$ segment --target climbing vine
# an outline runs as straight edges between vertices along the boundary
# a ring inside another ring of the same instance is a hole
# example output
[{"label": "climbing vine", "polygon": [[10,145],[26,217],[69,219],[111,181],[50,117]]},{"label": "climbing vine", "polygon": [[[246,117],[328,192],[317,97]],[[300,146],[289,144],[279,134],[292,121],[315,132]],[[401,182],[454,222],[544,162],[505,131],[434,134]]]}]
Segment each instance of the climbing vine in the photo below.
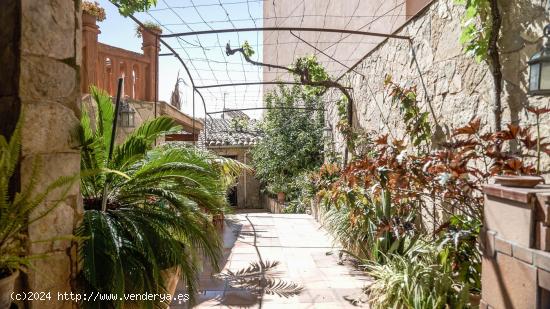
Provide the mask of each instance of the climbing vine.
[{"label": "climbing vine", "polygon": [[143,12],[149,10],[152,6],[156,6],[158,0],[110,0],[110,2],[117,6],[119,9],[120,14],[126,17],[137,12]]},{"label": "climbing vine", "polygon": [[385,86],[389,89],[390,93],[389,94],[392,99],[392,105],[399,107],[400,112],[403,118],[405,125],[407,134],[410,138],[411,144],[417,147],[424,143],[429,148],[431,133],[429,118],[429,112],[422,112],[418,104],[416,91],[416,87],[406,88],[402,87],[393,82],[391,75],[387,75],[384,82]]},{"label": "climbing vine", "polygon": [[478,62],[487,61],[491,67],[494,84],[493,92],[494,96],[494,109],[495,131],[501,130],[502,106],[501,102],[502,90],[502,71],[498,46],[498,41],[502,22],[498,5],[498,0],[455,0],[457,4],[465,6],[465,14],[463,18],[463,25],[460,40],[464,46],[467,53],[473,55]]},{"label": "climbing vine", "polygon": [[351,132],[353,127],[353,109],[353,100],[347,87],[332,79],[330,77],[321,64],[317,61],[316,57],[312,55],[298,58],[292,66],[287,67],[279,65],[260,62],[250,59],[255,52],[246,40],[241,47],[232,49],[228,42],[226,46],[226,55],[230,56],[240,52],[246,61],[254,65],[287,71],[295,76],[295,80],[305,86],[305,90],[310,94],[319,96],[326,92],[327,89],[334,88],[338,89],[343,94],[340,103],[346,103],[346,122],[344,127],[348,129],[341,131],[346,141],[346,149],[344,152],[344,162],[347,162],[347,156],[350,149],[351,141],[351,136],[348,136],[348,132]]},{"label": "climbing vine", "polygon": [[490,9],[489,0],[456,0],[457,4],[465,6],[465,14],[463,17],[463,23],[460,41],[464,46],[466,52],[475,57],[476,60],[480,62],[487,60],[488,47],[491,28],[489,16],[490,16]]}]

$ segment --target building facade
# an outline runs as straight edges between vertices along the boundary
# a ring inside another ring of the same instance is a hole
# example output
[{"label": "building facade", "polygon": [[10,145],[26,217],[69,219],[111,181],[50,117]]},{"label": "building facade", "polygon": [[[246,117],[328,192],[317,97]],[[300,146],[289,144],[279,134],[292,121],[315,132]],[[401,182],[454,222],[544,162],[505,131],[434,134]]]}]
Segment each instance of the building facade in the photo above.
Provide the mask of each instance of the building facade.
[{"label": "building facade", "polygon": [[158,101],[158,78],[157,69],[160,46],[155,34],[160,32],[142,31],[142,54],[98,42],[98,35],[100,31],[96,18],[83,12],[82,25],[82,68],[80,87],[83,94],[83,106],[89,113],[94,114],[95,106],[88,95],[90,86],[94,85],[108,92],[112,97],[116,97],[118,79],[123,77],[122,98],[123,113],[127,113],[128,117],[121,117],[117,130],[116,142],[122,142],[127,135],[144,122],[159,116],[167,116],[173,119],[183,130],[179,133],[166,136],[166,141],[182,141],[196,143],[199,133],[204,127],[203,122],[182,112],[174,106],[163,101]]},{"label": "building facade", "polygon": [[[250,166],[251,159],[250,154],[250,149],[261,139],[261,134],[256,128],[257,121],[248,117],[247,115],[241,112],[225,112],[222,118],[205,118],[206,137],[200,133],[199,140],[199,144],[209,150],[223,157],[231,158],[239,161]],[[228,192],[228,198],[231,205],[238,209],[262,208],[260,195],[260,183],[251,170],[242,174],[239,178],[234,188]]]}]

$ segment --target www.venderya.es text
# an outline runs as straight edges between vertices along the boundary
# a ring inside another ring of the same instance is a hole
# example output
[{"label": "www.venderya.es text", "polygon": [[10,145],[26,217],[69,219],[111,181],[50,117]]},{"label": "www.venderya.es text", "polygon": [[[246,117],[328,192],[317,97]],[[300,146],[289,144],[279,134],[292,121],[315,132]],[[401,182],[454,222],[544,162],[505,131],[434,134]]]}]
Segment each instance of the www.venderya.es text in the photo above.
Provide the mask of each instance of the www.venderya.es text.
[{"label": "www.venderya.es text", "polygon": [[189,294],[177,294],[171,295],[171,294],[141,293],[120,294],[108,293],[85,293],[63,292],[58,292],[54,293],[50,292],[23,292],[19,293],[13,292],[11,296],[12,301],[62,301],[85,302],[117,301],[150,301],[166,303],[170,303],[174,302],[181,303],[189,301]]}]

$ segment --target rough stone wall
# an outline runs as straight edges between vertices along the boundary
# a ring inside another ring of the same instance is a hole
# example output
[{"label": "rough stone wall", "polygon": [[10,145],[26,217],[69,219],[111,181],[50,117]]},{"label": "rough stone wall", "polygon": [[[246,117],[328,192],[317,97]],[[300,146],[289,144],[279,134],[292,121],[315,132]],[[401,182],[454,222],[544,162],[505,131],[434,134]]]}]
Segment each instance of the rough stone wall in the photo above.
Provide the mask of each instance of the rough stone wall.
[{"label": "rough stone wall", "polygon": [[[459,41],[461,30],[461,19],[464,14],[464,8],[454,4],[454,0],[436,0],[394,33],[410,36],[416,54],[417,64],[413,59],[409,41],[389,38],[372,51],[358,67],[343,78],[344,83],[353,87],[354,107],[354,125],[382,133],[390,132],[395,137],[403,137],[403,122],[397,107],[392,108],[390,99],[383,85],[385,74],[393,75],[393,81],[403,86],[417,85],[419,98],[423,111],[431,111],[431,122],[438,125],[434,140],[439,141],[448,137],[452,129],[464,125],[476,116],[481,118],[487,129],[494,128],[492,88],[493,82],[489,67],[483,63],[478,63],[471,57],[465,54]],[[542,46],[542,28],[550,21],[545,13],[546,0],[516,0],[514,1],[500,1],[503,22],[502,27],[502,37],[499,42],[503,69],[504,86],[503,107],[503,128],[508,123],[534,124],[535,118],[525,110],[525,106],[541,106],[548,105],[548,98],[532,98],[527,95],[528,59]],[[334,128],[338,118],[336,106],[329,106],[328,118]],[[550,114],[542,118],[542,132],[550,132]],[[336,133],[338,148],[343,151],[342,139]],[[332,91],[330,101],[334,100],[338,94]],[[422,86],[422,79],[427,88],[425,92]]]},{"label": "rough stone wall", "polygon": [[[262,208],[260,197],[260,183],[254,176],[252,172],[245,172],[239,178],[237,184],[237,208]],[[207,149],[221,156],[235,156],[237,160],[246,164],[250,164],[249,148],[245,147],[208,147]]]},{"label": "rough stone wall", "polygon": [[[72,131],[77,124],[80,112],[79,65],[81,61],[80,34],[80,1],[68,0],[38,1],[32,0],[9,0],[1,2],[18,7],[18,12],[14,12],[19,22],[12,25],[10,19],[1,19],[2,29],[15,25],[19,41],[19,46],[10,50],[18,54],[15,64],[20,72],[8,77],[17,80],[18,85],[12,86],[13,94],[17,99],[18,106],[12,106],[13,112],[3,109],[2,113],[9,111],[8,118],[17,120],[19,107],[23,112],[24,120],[22,143],[21,187],[28,183],[33,162],[39,162],[40,174],[38,178],[36,192],[41,192],[54,180],[61,176],[76,175],[80,169],[80,155],[71,137]],[[32,255],[44,255],[45,257],[33,261],[33,267],[22,279],[24,289],[41,292],[51,292],[52,300],[43,302],[38,301],[26,303],[28,308],[71,308],[74,304],[56,301],[57,292],[71,292],[76,267],[76,258],[75,249],[70,240],[51,240],[57,237],[71,236],[83,213],[79,189],[79,182],[75,182],[58,207],[43,218],[31,224],[28,228],[29,244],[28,253]],[[53,193],[46,198],[46,202],[37,209],[33,217],[60,199],[60,194]],[[11,65],[2,58],[2,66]]]}]

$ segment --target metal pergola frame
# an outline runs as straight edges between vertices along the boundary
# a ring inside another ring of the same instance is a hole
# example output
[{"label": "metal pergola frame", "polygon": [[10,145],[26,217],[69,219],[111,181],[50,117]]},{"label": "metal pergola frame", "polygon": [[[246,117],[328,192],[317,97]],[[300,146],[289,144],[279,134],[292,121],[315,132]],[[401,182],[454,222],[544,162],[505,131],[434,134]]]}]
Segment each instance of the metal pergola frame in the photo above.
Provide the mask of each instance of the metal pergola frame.
[{"label": "metal pergola frame", "polygon": [[[365,31],[361,31],[344,29],[305,27],[256,27],[254,28],[243,28],[221,29],[175,33],[161,35],[151,32],[156,37],[158,42],[162,43],[171,52],[158,55],[161,56],[172,56],[176,57],[184,68],[189,78],[192,88],[193,120],[195,119],[195,92],[199,95],[203,104],[205,116],[212,119],[211,114],[223,113],[224,111],[207,112],[206,103],[200,89],[223,87],[255,85],[275,85],[279,84],[286,85],[303,85],[299,82],[281,81],[261,82],[231,83],[204,85],[197,85],[194,80],[188,67],[176,50],[167,43],[163,38],[168,38],[225,33],[265,31],[278,31],[289,32],[298,39],[344,67],[348,70],[335,81],[339,80],[345,75],[352,71],[357,73],[363,75],[355,70],[355,67],[371,54],[371,50],[358,60],[355,64],[350,67],[323,52],[313,45],[295,34],[293,31],[339,33],[343,34],[382,37],[388,39],[390,38],[408,41],[412,50],[413,57],[420,74],[420,68],[418,64],[412,43],[412,39],[408,36]],[[150,31],[134,15],[128,15],[133,21],[147,31]],[[233,109],[230,111],[237,111],[259,109],[268,109],[266,108],[243,108],[241,109]],[[204,131],[204,139],[207,140],[207,127],[205,122]],[[427,90],[421,75],[421,81],[428,99]],[[195,122],[193,121],[193,125],[192,134],[195,135]],[[344,87],[350,90],[351,87]],[[158,92],[158,87],[156,87],[156,92]]]}]

